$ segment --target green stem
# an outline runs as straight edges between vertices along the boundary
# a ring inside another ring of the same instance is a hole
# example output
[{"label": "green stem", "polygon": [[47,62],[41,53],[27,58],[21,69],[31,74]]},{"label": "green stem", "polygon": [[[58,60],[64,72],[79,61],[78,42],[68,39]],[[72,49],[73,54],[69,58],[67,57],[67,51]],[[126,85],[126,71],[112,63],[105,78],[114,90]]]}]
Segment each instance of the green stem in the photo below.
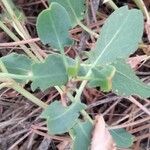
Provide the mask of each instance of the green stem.
[{"label": "green stem", "polygon": [[21,94],[29,100],[40,107],[42,107],[44,110],[48,105],[43,102],[32,94],[20,86],[16,83],[13,83],[11,87],[19,93]]},{"label": "green stem", "polygon": [[[86,86],[87,82],[87,80],[84,80],[81,84],[78,90],[77,89],[77,93],[75,97],[75,100],[80,101],[80,98],[85,86]],[[88,76],[87,75],[87,77],[88,77]]]},{"label": "green stem", "polygon": [[147,19],[148,22],[150,20],[150,16],[146,7],[143,1],[144,0],[133,0],[136,4],[141,10],[145,15]]},{"label": "green stem", "polygon": [[0,73],[0,78],[10,78],[15,79],[26,80],[30,80],[32,76],[26,75],[20,75],[7,73]]},{"label": "green stem", "polygon": [[[85,118],[87,118],[93,125],[93,121],[89,115],[85,110],[82,110],[81,113],[84,117]],[[72,102],[74,102],[75,100],[75,99],[69,92],[67,95]],[[77,102],[78,101],[76,101],[76,102]]]},{"label": "green stem", "polygon": [[73,14],[75,19],[76,19],[77,24],[90,34],[97,38],[99,37],[99,34],[98,34],[94,32],[82,23],[78,18],[76,14],[76,13],[72,7],[72,3],[71,5],[70,1],[67,1],[70,8]]},{"label": "green stem", "polygon": [[107,3],[115,10],[119,9],[118,8],[118,6],[112,1],[114,0],[109,0]]},{"label": "green stem", "polygon": [[66,70],[67,70],[68,66],[68,64],[66,56],[64,51],[64,47],[63,49],[61,45],[60,47],[60,50],[63,60]]},{"label": "green stem", "polygon": [[[0,27],[3,31],[4,29],[4,32],[8,34],[12,40],[16,41],[20,41],[20,39],[6,26],[1,20],[0,22]],[[35,55],[24,45],[20,45],[20,46],[28,56],[34,60],[35,62],[39,62]]]},{"label": "green stem", "polygon": [[96,38],[100,37],[98,36],[100,35],[94,32],[82,23],[83,22],[78,21],[78,25],[81,27],[87,32],[92,35]]},{"label": "green stem", "polygon": [[[93,120],[91,118],[85,110],[82,110],[81,113],[84,117],[85,118],[87,118],[93,125]],[[73,96],[72,97],[71,93],[67,93],[68,98],[72,101],[70,102],[77,102]],[[58,91],[61,95],[63,93],[63,89],[62,91],[63,88],[64,90],[64,87],[61,88],[57,86],[54,87],[58,90]]]},{"label": "green stem", "polygon": [[0,58],[0,65],[1,71],[7,73],[8,72],[4,64]]},{"label": "green stem", "polygon": [[[22,26],[22,25],[18,19],[13,9],[12,10],[12,6],[11,6],[9,1],[7,0],[2,0],[2,2],[10,16],[11,17],[14,24],[13,26],[19,35],[25,40],[29,39],[31,38],[28,32],[24,26]],[[39,49],[39,48],[36,44],[32,43],[34,44],[29,44],[31,48],[31,49],[36,56],[40,61],[43,61],[43,59],[41,55],[40,55],[38,51]]]},{"label": "green stem", "polygon": [[76,81],[81,81],[88,80],[88,81],[92,79],[91,77],[81,76],[77,76],[75,80]]},{"label": "green stem", "polygon": [[[15,90],[19,93],[21,94],[32,102],[41,107],[44,109],[48,106],[48,105],[43,102],[39,99],[37,98],[32,94],[20,86],[13,80],[11,78],[13,77],[19,79],[23,79],[27,78],[25,76],[12,74],[7,73],[7,70],[5,66],[1,60],[0,58],[0,66],[1,70],[5,73],[0,73],[0,81],[3,80],[4,77],[4,80],[6,80],[7,77],[8,79],[7,81],[1,81],[5,83],[0,84],[0,89],[5,87],[9,87],[14,89]],[[28,77],[30,77],[29,75]]]},{"label": "green stem", "polygon": [[0,85],[0,91],[3,87],[4,88],[8,86],[8,83],[3,83],[1,84]]}]

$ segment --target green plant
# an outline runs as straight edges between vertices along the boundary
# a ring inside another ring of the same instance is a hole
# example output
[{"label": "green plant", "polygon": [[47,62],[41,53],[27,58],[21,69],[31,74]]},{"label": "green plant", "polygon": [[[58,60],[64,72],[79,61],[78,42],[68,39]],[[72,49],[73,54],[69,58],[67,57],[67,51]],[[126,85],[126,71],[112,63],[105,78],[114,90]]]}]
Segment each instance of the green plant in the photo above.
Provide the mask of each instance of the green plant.
[{"label": "green plant", "polygon": [[[10,87],[17,91],[39,106],[44,109],[40,117],[47,120],[48,133],[53,135],[58,134],[62,134],[68,132],[73,140],[73,149],[76,150],[82,149],[87,150],[90,144],[90,140],[93,126],[93,121],[85,110],[86,110],[86,105],[81,102],[81,95],[86,85],[90,87],[101,87],[101,90],[108,92],[112,90],[114,93],[125,96],[136,95],[146,98],[150,96],[150,87],[142,82],[135,74],[131,67],[125,62],[129,55],[135,52],[142,37],[143,31],[143,16],[140,10],[134,9],[129,10],[127,6],[122,7],[113,12],[109,17],[102,28],[100,36],[89,29],[80,22],[84,17],[85,8],[84,4],[84,0],[79,1],[79,5],[76,0],[51,0],[50,7],[42,12],[38,17],[37,22],[37,32],[43,44],[47,44],[56,51],[55,54],[50,55],[44,60],[40,57],[38,53],[30,55],[30,53],[27,53],[28,56],[15,54],[11,54],[0,59],[0,69],[1,67],[0,80],[1,83],[0,88],[6,87]],[[95,48],[92,49],[88,54],[86,62],[81,59],[73,59],[65,55],[64,47],[73,45],[74,41],[70,38],[68,30],[79,24],[84,30],[97,37],[98,37]],[[68,89],[66,93],[70,101],[69,103],[66,102],[67,107],[59,101],[55,101],[48,105],[41,101],[33,95],[20,86],[20,84],[25,84],[30,81],[32,81],[31,86],[33,91],[38,88],[43,91],[50,87],[54,87],[61,93],[63,93],[65,89],[65,85],[70,82],[80,82],[79,88],[75,87],[74,89]],[[110,132],[116,142],[118,147],[127,148],[131,146],[133,142],[133,136],[123,129],[119,129],[115,130],[110,130]],[[82,115],[83,119],[78,118]],[[76,92],[75,96],[72,95]]]}]

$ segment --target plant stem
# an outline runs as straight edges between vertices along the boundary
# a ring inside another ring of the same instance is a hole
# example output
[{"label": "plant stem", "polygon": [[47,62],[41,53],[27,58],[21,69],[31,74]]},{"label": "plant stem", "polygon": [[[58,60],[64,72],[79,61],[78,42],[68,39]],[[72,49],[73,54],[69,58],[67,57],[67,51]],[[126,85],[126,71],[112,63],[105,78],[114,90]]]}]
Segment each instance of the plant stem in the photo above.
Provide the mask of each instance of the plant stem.
[{"label": "plant stem", "polygon": [[[87,82],[87,80],[84,80],[81,84],[78,90],[77,89],[77,93],[75,97],[75,101],[80,101],[80,98],[85,86],[86,86]],[[87,75],[86,74],[86,76],[87,76]]]},{"label": "plant stem", "polygon": [[[10,36],[12,40],[16,41],[20,41],[20,39],[6,26],[1,20],[0,22],[0,28],[4,30],[4,32],[8,34]],[[35,55],[24,45],[20,45],[20,46],[28,56],[34,60],[35,62],[39,62]]]},{"label": "plant stem", "polygon": [[8,73],[8,72],[4,64],[0,58],[0,67],[2,72]]},{"label": "plant stem", "polygon": [[[28,32],[25,27],[25,26],[22,25],[18,19],[13,9],[12,10],[12,6],[11,6],[9,1],[7,0],[2,0],[2,2],[6,9],[12,19],[13,23],[13,26],[19,35],[25,40],[29,39],[31,38]],[[31,49],[33,52],[37,57],[40,61],[43,61],[43,59],[39,52],[38,53],[39,48],[36,44],[32,43],[34,44],[29,44],[31,48]]]},{"label": "plant stem", "polygon": [[30,80],[31,78],[31,76],[27,75],[20,75],[7,73],[0,73],[0,78],[10,78],[15,79],[26,80]]},{"label": "plant stem", "polygon": [[115,4],[113,0],[109,0],[107,3],[115,10],[119,9],[117,8],[119,7]]},{"label": "plant stem", "polygon": [[[93,125],[93,120],[91,118],[85,110],[82,110],[81,113],[84,117],[84,118],[88,119]],[[67,93],[68,98],[72,101],[70,102],[78,102],[74,100],[76,99],[70,94],[72,93]],[[63,87],[61,88],[57,86],[55,86],[55,87],[60,94],[64,93],[63,92],[63,90],[61,90],[65,88]]]},{"label": "plant stem", "polygon": [[40,107],[42,107],[44,110],[48,105],[43,102],[32,94],[20,86],[16,83],[14,82],[11,87],[19,93],[21,94],[29,100]]},{"label": "plant stem", "polygon": [[63,49],[61,45],[60,46],[60,50],[63,60],[66,70],[67,70],[68,66],[68,64],[66,56],[64,51],[64,47]]},{"label": "plant stem", "polygon": [[5,73],[0,73],[0,80],[4,77],[5,79],[7,74],[8,76],[7,75],[8,80],[1,84],[0,85],[0,89],[5,87],[9,87],[14,89],[15,90],[19,93],[21,94],[32,102],[41,107],[44,109],[48,106],[48,105],[43,102],[39,99],[37,98],[32,94],[20,86],[13,80],[12,81],[11,77],[20,77],[21,79],[21,75],[17,75],[6,73],[8,72],[5,66],[1,60],[0,58],[0,66],[1,70]]},{"label": "plant stem", "polygon": [[147,21],[150,21],[150,16],[146,7],[143,1],[144,0],[133,0],[136,4],[141,10],[145,15],[147,19]]},{"label": "plant stem", "polygon": [[76,81],[80,81],[89,80],[93,79],[91,77],[81,76],[77,76],[75,80]]},{"label": "plant stem", "polygon": [[[84,118],[88,119],[93,125],[93,121],[89,115],[85,110],[82,110],[81,113],[84,117]],[[75,98],[69,93],[67,95],[73,103],[74,101],[75,103]],[[77,102],[77,101],[76,100],[76,102]]]},{"label": "plant stem", "polygon": [[8,83],[1,83],[0,86],[0,91],[3,87],[4,88],[8,86]]},{"label": "plant stem", "polygon": [[90,34],[94,36],[96,38],[100,37],[98,36],[100,35],[94,32],[82,23],[83,22],[78,21],[78,25],[81,27]]}]

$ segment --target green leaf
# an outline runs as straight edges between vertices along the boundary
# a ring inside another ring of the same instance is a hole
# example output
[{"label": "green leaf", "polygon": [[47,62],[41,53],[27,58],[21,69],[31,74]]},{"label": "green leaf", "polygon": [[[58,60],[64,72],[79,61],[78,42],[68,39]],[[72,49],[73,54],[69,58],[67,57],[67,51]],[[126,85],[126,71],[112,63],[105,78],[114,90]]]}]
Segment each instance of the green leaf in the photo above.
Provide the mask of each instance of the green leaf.
[{"label": "green leaf", "polygon": [[126,58],[131,54],[138,48],[138,44],[141,40],[141,39],[143,32],[143,25],[144,25],[142,12],[140,10],[134,9],[129,10],[127,6],[125,6],[120,8],[111,14],[105,23],[101,30],[100,36],[97,41],[96,46],[89,54],[89,60],[92,64],[93,62],[96,64],[105,65],[113,62],[118,58]]},{"label": "green leaf", "polygon": [[72,27],[75,27],[78,23],[80,21],[84,18],[85,14],[85,7],[86,9],[85,4],[85,0],[47,0],[50,2],[48,3],[55,2],[56,2],[62,5],[67,11],[70,16],[71,21],[72,23]]},{"label": "green leaf", "polygon": [[133,144],[134,140],[134,136],[132,135],[124,129],[113,129],[115,130],[110,130],[110,134],[112,135],[113,139],[115,142],[118,148],[130,148]]},{"label": "green leaf", "polygon": [[124,96],[134,95],[138,95],[145,98],[150,97],[150,86],[149,86],[145,84],[136,76],[134,72],[128,64],[127,64],[122,60],[118,60],[117,62],[112,65],[116,68],[116,72],[114,77],[113,80],[112,88],[114,92],[120,95],[126,95]]},{"label": "green leaf", "polygon": [[52,3],[49,8],[41,12],[39,16],[38,15],[37,24],[37,29],[38,35],[41,40],[44,44],[50,44],[52,47],[53,48],[60,50],[61,50],[66,46],[70,45],[73,43],[71,39],[69,37],[69,33],[68,31],[71,27],[71,22],[68,14],[64,7],[63,7],[57,3]]},{"label": "green leaf", "polygon": [[72,103],[70,106],[66,107],[62,106],[61,102],[59,101],[55,101],[50,105],[42,112],[41,117],[47,119],[47,123],[48,129],[49,134],[61,134],[69,131],[69,129],[73,127],[73,126],[76,122],[79,116],[79,111],[82,111],[80,110],[85,109],[85,105],[79,102]]},{"label": "green leaf", "polygon": [[93,127],[91,123],[88,121],[84,122],[78,121],[78,123],[72,128],[70,133],[71,133],[73,141],[73,150],[88,150],[91,142],[92,131]]},{"label": "green leaf", "polygon": [[50,87],[57,86],[65,85],[66,84],[68,80],[68,76],[61,55],[53,54],[48,56],[44,63],[38,63],[33,65],[32,67],[32,71],[33,75],[32,80],[33,81],[31,86],[33,90],[34,90],[39,87],[43,91]]},{"label": "green leaf", "polygon": [[[26,56],[22,54],[11,53],[12,54],[6,55],[8,56],[1,57],[1,59],[9,73],[13,74],[22,75],[28,75],[32,74],[31,70],[31,66],[33,62]],[[18,80],[17,81],[21,82],[24,80]]]},{"label": "green leaf", "polygon": [[91,78],[93,78],[93,79],[89,81],[88,85],[91,87],[96,87],[100,86],[102,90],[107,92],[111,90],[112,88],[112,79],[115,73],[115,69],[116,71],[115,67],[114,67],[110,65],[109,66],[105,66],[105,67],[101,69],[100,67],[98,68],[93,68],[92,70],[92,74]]}]

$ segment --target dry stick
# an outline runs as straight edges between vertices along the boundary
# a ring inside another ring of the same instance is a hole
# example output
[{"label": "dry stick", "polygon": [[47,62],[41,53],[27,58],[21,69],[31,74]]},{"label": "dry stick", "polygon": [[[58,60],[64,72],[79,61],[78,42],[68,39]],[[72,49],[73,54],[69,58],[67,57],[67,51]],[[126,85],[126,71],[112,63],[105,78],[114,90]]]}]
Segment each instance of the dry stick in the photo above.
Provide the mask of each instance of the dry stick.
[{"label": "dry stick", "polygon": [[118,98],[118,96],[113,96],[113,97],[102,99],[91,104],[87,106],[87,109],[90,109],[97,106],[107,103],[114,101],[116,101]]},{"label": "dry stick", "polygon": [[105,115],[113,108],[122,100],[120,99],[115,102],[114,103],[114,104],[109,107],[103,114],[103,117]]},{"label": "dry stick", "polygon": [[8,47],[21,45],[28,44],[40,41],[40,39],[38,38],[35,38],[31,39],[19,41],[6,43],[0,43],[0,47]]},{"label": "dry stick", "polygon": [[146,134],[143,134],[145,135],[135,137],[135,141],[144,139],[150,137],[150,133]]},{"label": "dry stick", "polygon": [[131,130],[129,130],[130,133],[134,133],[138,132],[142,130],[149,129],[150,125],[148,124],[146,124],[146,125],[135,128]]},{"label": "dry stick", "polygon": [[32,129],[32,132],[45,137],[46,138],[51,140],[52,139],[58,140],[61,141],[67,141],[65,140],[70,141],[70,138],[57,136],[51,136],[46,133],[39,131],[35,129]]},{"label": "dry stick", "polygon": [[7,149],[9,150],[13,150],[13,148],[14,148],[22,141],[32,133],[32,131],[30,131],[22,137],[17,141],[9,148]]},{"label": "dry stick", "polygon": [[110,0],[105,3],[109,3],[107,4],[109,5],[115,10],[119,9],[118,8],[118,6],[112,1],[114,0]]},{"label": "dry stick", "polygon": [[150,111],[140,103],[134,98],[131,96],[127,98],[129,99],[127,100],[129,100],[136,105],[147,114],[150,116]]},{"label": "dry stick", "polygon": [[42,124],[32,125],[32,127],[33,129],[46,131],[49,129],[47,127],[43,127],[44,124],[45,126],[46,122],[43,123],[42,121]]},{"label": "dry stick", "polygon": [[[30,39],[31,37],[28,31],[25,26],[22,25],[18,19],[8,0],[1,0],[6,9],[6,10],[10,16],[13,22],[13,26],[18,34],[25,40]],[[40,61],[43,61],[43,57],[40,55],[39,51],[41,51],[40,47],[34,43],[33,44],[29,44],[29,47],[30,45],[32,51]]]},{"label": "dry stick", "polygon": [[[129,117],[131,115],[126,115],[126,116],[122,118],[112,125],[116,125]],[[150,105],[150,103],[144,105],[144,106],[138,102],[140,106],[139,108],[143,107],[141,108],[145,107],[143,108],[145,108]],[[138,115],[137,117],[136,115],[136,119],[139,115],[140,116],[146,111],[143,112],[139,114]],[[141,110],[141,109],[139,109],[134,112],[136,113]],[[136,100],[136,102],[137,102],[137,101]],[[133,102],[133,104],[134,104],[134,103]],[[142,105],[142,106],[141,107],[141,105]],[[142,110],[143,110],[144,109],[142,109]],[[135,118],[135,117],[134,116],[134,118]]]},{"label": "dry stick", "polygon": [[[4,32],[5,30],[5,34],[6,32],[12,40],[16,41],[20,41],[20,39],[6,26],[1,20],[0,22],[0,27]],[[38,62],[38,60],[34,54],[24,45],[20,45],[20,46],[28,56],[34,60],[36,62]]]},{"label": "dry stick", "polygon": [[7,139],[9,140],[10,139],[25,133],[30,131],[28,130],[30,129],[23,129],[23,130],[16,132],[10,135],[8,135]]},{"label": "dry stick", "polygon": [[[115,125],[116,125],[125,120],[130,116],[128,113],[127,115],[114,123],[112,124]],[[140,112],[142,113],[138,114],[138,116],[142,116],[140,115],[144,114],[144,112]],[[139,109],[134,112],[137,113],[142,109]],[[149,106],[147,103],[145,106]]]},{"label": "dry stick", "polygon": [[30,142],[27,143],[27,147],[26,145],[25,149],[30,150],[31,150],[32,147],[33,149],[34,139],[36,135],[37,134],[33,133],[31,134],[30,134],[27,140]]},{"label": "dry stick", "polygon": [[41,1],[45,7],[45,8],[49,8],[48,7],[46,3],[46,1],[42,0]]},{"label": "dry stick", "polygon": [[[130,118],[130,120],[126,121],[126,123],[130,123],[132,121],[140,117],[140,118],[143,118],[144,117],[144,112],[140,113],[136,115],[131,118]],[[130,115],[129,116],[130,117]],[[143,115],[143,116],[142,115]],[[142,117],[141,116],[142,116]]]},{"label": "dry stick", "polygon": [[[136,116],[135,118],[136,114],[134,113],[129,113],[129,117],[127,122],[126,123],[130,122],[130,123],[135,121]],[[136,105],[132,105],[132,107],[131,112],[135,112],[137,106]],[[132,126],[128,127],[127,126],[127,130],[130,130],[134,127]]]},{"label": "dry stick", "polygon": [[41,4],[43,2],[41,1],[46,2],[48,0],[41,0],[43,1],[39,0],[37,0],[34,2],[26,3],[21,5],[22,7],[27,6],[31,6],[37,4]]},{"label": "dry stick", "polygon": [[[28,115],[26,118],[24,118],[21,120],[15,125],[14,126],[12,129],[13,129],[19,125],[21,123],[28,119],[33,115],[42,109],[40,107],[34,110],[29,114]],[[60,94],[58,93],[57,93],[54,95],[49,99],[48,100],[46,103],[47,104],[52,100]]]},{"label": "dry stick", "polygon": [[13,119],[5,121],[0,123],[0,129],[1,129],[7,126],[14,124],[22,119],[23,118],[15,118],[17,119]]},{"label": "dry stick", "polygon": [[[98,6],[99,5],[95,4],[97,7],[97,8],[94,9],[94,2],[93,0],[90,0],[90,6],[92,15],[95,23],[97,23],[96,13],[98,9]],[[99,30],[99,26],[97,24],[96,28]],[[97,1],[97,3],[98,3],[98,2]]]},{"label": "dry stick", "polygon": [[114,126],[110,126],[107,128],[112,130],[113,129],[126,128],[127,127],[136,125],[142,123],[146,121],[150,121],[150,116],[147,116],[149,117],[136,121],[131,123],[125,124]]}]

